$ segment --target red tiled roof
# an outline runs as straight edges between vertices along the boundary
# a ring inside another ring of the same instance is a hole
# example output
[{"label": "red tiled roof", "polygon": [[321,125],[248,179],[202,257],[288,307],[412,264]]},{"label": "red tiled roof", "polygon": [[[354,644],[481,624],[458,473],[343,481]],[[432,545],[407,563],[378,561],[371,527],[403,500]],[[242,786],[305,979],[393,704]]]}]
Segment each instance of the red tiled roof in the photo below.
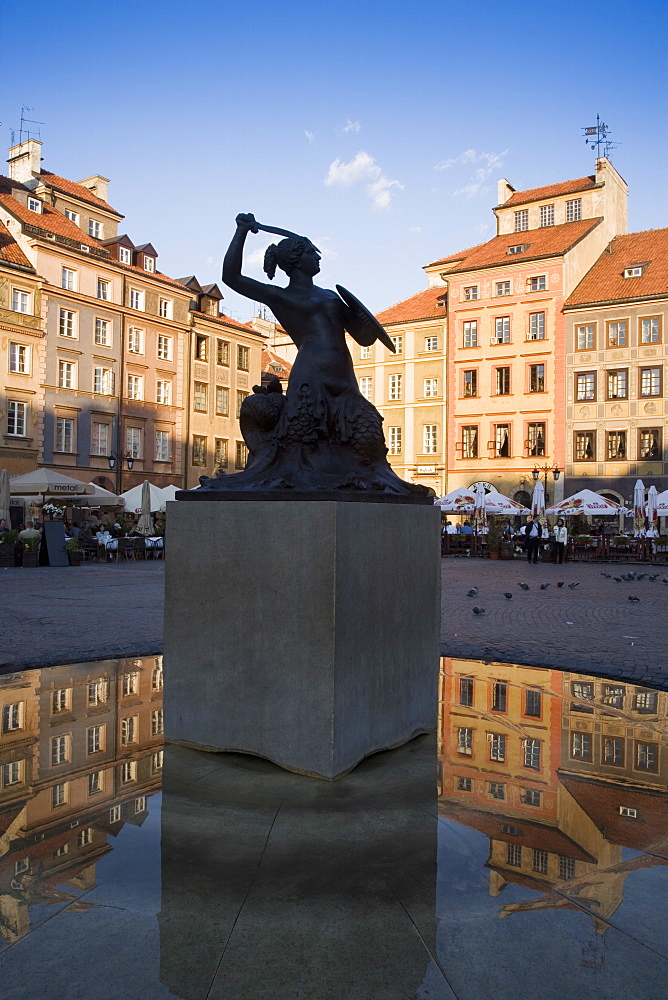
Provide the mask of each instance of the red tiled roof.
[{"label": "red tiled roof", "polygon": [[100,244],[91,237],[86,235],[81,229],[59,212],[42,202],[42,210],[40,214],[31,211],[12,195],[12,190],[16,186],[13,181],[0,176],[0,203],[24,223],[73,240],[79,244],[83,244],[91,247],[99,248]]},{"label": "red tiled roof", "polygon": [[[292,370],[292,366],[288,361],[271,351],[263,349],[262,354],[261,371],[277,375],[280,378],[287,378]],[[273,365],[279,366],[283,371],[278,371],[274,370]]]},{"label": "red tiled roof", "polygon": [[[481,268],[498,266],[565,254],[569,250],[602,221],[600,218],[581,220],[556,226],[550,226],[518,233],[505,234],[496,237],[471,252],[461,264],[447,270],[452,274],[471,271]],[[527,248],[523,253],[509,254],[508,247],[524,244]]]},{"label": "red tiled roof", "polygon": [[40,174],[41,178],[45,184],[65,194],[68,194],[80,200],[102,209],[115,215],[121,220],[124,216],[111,207],[108,203],[98,197],[85,186],[62,177],[46,170],[41,170]]},{"label": "red tiled roof", "polygon": [[456,262],[465,258],[474,251],[485,245],[484,242],[471,247],[449,255],[425,265],[427,268]]},{"label": "red tiled roof", "polygon": [[17,264],[32,269],[32,265],[26,257],[10,233],[2,223],[0,223],[0,260],[10,263]]},{"label": "red tiled roof", "polygon": [[[257,332],[251,327],[249,323],[242,323],[225,315],[215,316],[192,309],[193,315],[209,321],[238,329],[245,333],[249,333],[253,334]],[[181,285],[182,289],[186,290],[182,283],[169,278],[176,284]]]},{"label": "red tiled roof", "polygon": [[383,325],[388,325],[405,322],[415,322],[437,318],[444,318],[447,312],[442,303],[448,289],[442,286],[436,286],[424,290],[403,301],[388,308],[376,315],[376,319]]},{"label": "red tiled roof", "polygon": [[498,207],[504,208],[536,201],[540,201],[585,190],[597,186],[595,174],[555,184],[522,191],[515,191],[508,200]]},{"label": "red tiled roof", "polygon": [[[565,302],[565,307],[613,301],[625,301],[653,296],[668,296],[668,228],[616,236]],[[624,279],[624,269],[635,265],[644,265],[642,276]]]}]

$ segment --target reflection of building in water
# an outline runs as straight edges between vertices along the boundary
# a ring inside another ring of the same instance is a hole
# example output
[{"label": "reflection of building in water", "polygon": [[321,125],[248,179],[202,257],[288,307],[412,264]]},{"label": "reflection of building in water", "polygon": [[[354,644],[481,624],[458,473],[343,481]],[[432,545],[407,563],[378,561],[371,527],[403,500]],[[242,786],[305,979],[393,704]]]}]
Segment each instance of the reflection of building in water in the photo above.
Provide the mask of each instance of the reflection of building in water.
[{"label": "reflection of building in water", "polygon": [[59,666],[0,677],[0,935],[11,943],[30,931],[29,905],[69,901],[95,885],[95,862],[110,849],[109,836],[116,836],[127,822],[140,826],[148,815],[147,798],[159,789],[162,766],[162,657],[149,657],[141,659],[113,660]]},{"label": "reflection of building in water", "polygon": [[[510,882],[541,893],[539,897],[503,907],[500,916],[533,909],[577,907],[575,901],[593,911],[596,931],[604,932],[606,921],[621,903],[625,877],[635,864],[621,862],[621,844],[643,849],[642,837],[657,838],[665,803],[665,779],[661,785],[660,729],[665,734],[666,695],[629,686],[535,668],[446,658],[442,682],[444,701],[441,731],[443,766],[441,814],[489,836],[490,893],[497,897]],[[632,836],[623,825],[642,813],[646,822],[642,836]],[[586,776],[592,766],[601,789],[593,793]],[[641,809],[637,796],[644,796]]]}]

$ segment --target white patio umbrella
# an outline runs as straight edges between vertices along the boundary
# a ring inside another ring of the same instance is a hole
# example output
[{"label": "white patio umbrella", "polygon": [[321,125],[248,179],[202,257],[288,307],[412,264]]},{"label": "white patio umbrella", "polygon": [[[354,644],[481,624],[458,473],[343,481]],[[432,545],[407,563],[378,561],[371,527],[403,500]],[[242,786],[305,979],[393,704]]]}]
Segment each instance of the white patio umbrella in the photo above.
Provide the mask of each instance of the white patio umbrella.
[{"label": "white patio umbrella", "polygon": [[443,512],[456,514],[459,513],[469,513],[475,509],[475,493],[468,488],[458,487],[441,498],[434,501],[434,505],[439,506]]},{"label": "white patio umbrella", "polygon": [[54,496],[64,498],[91,494],[94,489],[92,485],[63,475],[55,471],[45,468],[41,468],[32,472],[11,478],[10,483],[10,494],[17,496],[27,496],[31,495]]},{"label": "white patio umbrella", "polygon": [[166,501],[170,501],[175,500],[175,493],[181,489],[173,484],[169,484],[168,486],[162,488],[162,492],[164,496]]},{"label": "white patio umbrella", "polygon": [[648,491],[647,508],[648,529],[646,534],[650,537],[654,537],[658,536],[658,529],[657,500],[658,494],[655,486],[651,485]]},{"label": "white patio umbrella", "polygon": [[91,482],[89,485],[93,487],[93,493],[82,497],[78,498],[75,505],[81,507],[107,507],[124,506],[124,501],[122,497],[115,494],[96,484]]},{"label": "white patio umbrella", "polygon": [[563,516],[582,514],[587,515],[604,515],[619,514],[624,508],[591,490],[585,489],[573,495],[546,509],[546,514],[557,514]]},{"label": "white patio umbrella", "polygon": [[546,527],[545,502],[545,493],[543,481],[540,479],[535,482],[532,498],[532,505],[531,510],[532,516],[537,517],[544,528]]},{"label": "white patio umbrella", "polygon": [[[143,484],[134,487],[120,495],[125,501],[125,508],[127,512],[142,513],[142,496]],[[149,482],[150,498],[150,512],[164,511],[166,502],[162,490]]]},{"label": "white patio umbrella", "polygon": [[516,501],[496,491],[490,491],[486,497],[485,505],[487,514],[504,514],[516,516],[522,514],[526,514],[530,513],[529,509]]},{"label": "white patio umbrella", "polygon": [[0,520],[5,519],[7,528],[11,528],[10,513],[9,509],[10,503],[10,492],[8,472],[4,469],[0,473]]},{"label": "white patio umbrella", "polygon": [[150,491],[151,485],[147,479],[142,485],[141,515],[137,527],[137,531],[147,537],[152,534],[154,529],[153,522],[151,515],[151,493]]},{"label": "white patio umbrella", "polygon": [[657,516],[668,516],[668,489],[662,492],[657,494],[656,501]]},{"label": "white patio umbrella", "polygon": [[634,536],[640,536],[644,530],[646,513],[645,506],[645,492],[643,480],[638,479],[634,487],[633,505],[634,507]]},{"label": "white patio umbrella", "polygon": [[473,517],[477,531],[480,533],[484,532],[487,527],[487,509],[486,504],[487,496],[482,482],[478,482],[475,493],[475,508]]}]

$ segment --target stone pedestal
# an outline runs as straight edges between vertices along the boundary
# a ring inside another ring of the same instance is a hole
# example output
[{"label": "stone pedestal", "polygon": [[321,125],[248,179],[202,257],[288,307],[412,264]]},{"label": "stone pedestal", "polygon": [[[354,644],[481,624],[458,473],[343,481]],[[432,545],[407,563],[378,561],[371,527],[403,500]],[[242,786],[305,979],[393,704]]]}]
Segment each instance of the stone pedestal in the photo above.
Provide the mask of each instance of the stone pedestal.
[{"label": "stone pedestal", "polygon": [[165,665],[165,738],[209,749],[254,753],[289,769],[329,779],[344,774],[372,752],[395,746],[436,726],[440,604],[440,514],[434,506],[316,501],[212,501],[193,503],[174,501],[168,507],[164,661]]}]

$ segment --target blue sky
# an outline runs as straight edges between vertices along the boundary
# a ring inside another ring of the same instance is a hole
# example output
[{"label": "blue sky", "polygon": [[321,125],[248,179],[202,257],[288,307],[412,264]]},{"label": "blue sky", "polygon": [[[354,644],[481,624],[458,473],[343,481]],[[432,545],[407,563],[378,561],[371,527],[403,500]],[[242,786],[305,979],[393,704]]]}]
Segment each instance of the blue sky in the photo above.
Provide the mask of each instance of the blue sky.
[{"label": "blue sky", "polygon": [[[527,2],[458,4],[445,0],[316,0],[176,3],[98,2],[47,5],[33,18],[17,0],[4,0],[3,34],[16,36],[4,49],[0,137],[7,148],[24,104],[40,122],[45,168],[77,180],[98,172],[110,178],[109,202],[127,217],[122,227],[137,244],[151,241],[159,252],[159,268],[176,277],[195,273],[201,282],[219,281],[222,257],[239,211],[252,211],[261,222],[306,234],[323,250],[322,285],[342,283],[376,312],[426,287],[422,264],[493,236],[496,179],[505,175],[518,190],[594,173],[594,155],[581,133],[600,114],[621,144],[611,158],[629,185],[629,230],[668,226],[666,183],[667,5],[658,2],[540,5]],[[224,289],[226,311],[244,321],[253,314],[253,304]],[[247,272],[261,278],[260,261],[267,239],[251,236]]]}]

